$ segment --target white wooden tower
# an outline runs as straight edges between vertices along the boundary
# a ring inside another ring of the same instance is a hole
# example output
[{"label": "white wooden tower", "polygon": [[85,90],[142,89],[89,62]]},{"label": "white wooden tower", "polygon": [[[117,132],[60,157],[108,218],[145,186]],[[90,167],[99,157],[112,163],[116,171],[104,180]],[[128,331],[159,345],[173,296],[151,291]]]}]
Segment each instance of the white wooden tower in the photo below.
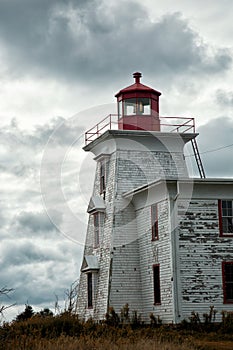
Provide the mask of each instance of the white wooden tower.
[{"label": "white wooden tower", "polygon": [[[180,180],[189,178],[183,151],[186,142],[192,143],[201,177],[205,177],[195,141],[196,136],[193,118],[162,118],[159,113],[159,98],[161,93],[140,83],[141,73],[134,73],[135,81],[133,85],[121,90],[116,94],[118,106],[118,114],[114,123],[115,116],[111,115],[101,124],[97,125],[86,133],[86,143],[84,151],[93,153],[96,164],[96,172],[93,191],[88,208],[89,219],[78,293],[77,313],[84,319],[92,317],[96,320],[102,320],[111,305],[117,313],[127,302],[131,310],[137,310],[144,320],[148,320],[150,312],[157,314],[162,313],[165,321],[176,322],[177,313],[176,306],[176,300],[179,290],[174,271],[173,247],[175,243],[172,241],[171,210],[172,205],[167,190],[160,186],[156,191],[152,185],[165,180]],[[137,201],[134,200],[134,193],[137,194]],[[140,198],[140,192],[145,194]]]}]

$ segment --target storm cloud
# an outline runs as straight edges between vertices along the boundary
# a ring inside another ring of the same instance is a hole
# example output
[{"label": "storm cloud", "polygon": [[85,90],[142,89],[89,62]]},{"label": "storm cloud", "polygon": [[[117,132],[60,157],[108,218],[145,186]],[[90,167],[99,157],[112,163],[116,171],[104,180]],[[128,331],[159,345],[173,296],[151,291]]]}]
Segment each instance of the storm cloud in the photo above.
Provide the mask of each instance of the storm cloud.
[{"label": "storm cloud", "polygon": [[230,107],[228,108],[232,108],[233,106],[233,91],[227,91],[220,89],[216,92],[216,100],[219,105],[225,108]]},{"label": "storm cloud", "polygon": [[[50,211],[50,217],[41,197],[40,182],[40,174],[41,160],[49,139],[55,151],[63,149],[67,155],[67,151],[72,145],[74,152],[67,165],[65,159],[61,160],[66,168],[65,174],[61,175],[64,188],[68,187],[73,189],[66,198],[67,203],[74,198],[78,198],[73,178],[78,177],[76,172],[73,177],[74,166],[77,162],[80,146],[79,141],[75,142],[82,134],[82,129],[79,125],[79,121],[70,120],[66,121],[62,118],[55,118],[40,126],[35,126],[33,130],[24,130],[18,126],[15,120],[1,129],[0,156],[2,167],[0,176],[2,181],[5,185],[1,187],[0,192],[1,199],[0,206],[1,223],[0,228],[1,245],[0,250],[0,276],[1,286],[8,286],[15,289],[10,300],[2,298],[2,302],[10,303],[15,302],[19,305],[29,302],[35,305],[52,302],[55,293],[63,300],[64,291],[78,277],[80,260],[73,261],[74,256],[81,257],[82,245],[75,243],[67,235],[65,236],[59,228],[64,226],[65,215],[59,209],[58,196],[53,192],[54,209]],[[80,226],[74,230],[79,234],[84,236],[84,232]],[[62,273],[62,282],[60,273]]]},{"label": "storm cloud", "polygon": [[109,80],[110,74],[114,79],[124,76],[139,67],[147,74],[158,77],[162,75],[213,74],[229,69],[232,61],[230,51],[226,48],[210,48],[189,25],[180,13],[166,14],[155,22],[150,19],[149,12],[144,6],[135,1],[124,2],[124,4],[93,0],[89,1],[65,1],[57,0],[47,1],[14,0],[0,2],[0,41],[3,47],[3,54],[9,63],[8,74],[18,77],[26,74],[55,76],[54,78],[86,83],[89,79],[103,82]]},{"label": "storm cloud", "polygon": [[206,169],[207,176],[212,177],[226,177],[233,178],[233,165],[232,161],[233,141],[233,121],[230,117],[223,116],[210,121],[198,129],[200,135],[198,139],[201,155],[204,165]]}]

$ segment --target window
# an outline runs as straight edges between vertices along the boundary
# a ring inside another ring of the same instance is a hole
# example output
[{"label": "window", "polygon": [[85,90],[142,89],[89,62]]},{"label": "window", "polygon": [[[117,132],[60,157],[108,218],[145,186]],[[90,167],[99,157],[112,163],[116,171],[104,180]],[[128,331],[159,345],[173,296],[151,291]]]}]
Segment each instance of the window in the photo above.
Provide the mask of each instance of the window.
[{"label": "window", "polygon": [[119,101],[118,104],[118,118],[120,119],[122,116],[122,101]]},{"label": "window", "polygon": [[136,98],[131,98],[133,99],[126,99],[124,102],[124,114],[125,116],[130,115],[135,115],[136,113]]},{"label": "window", "polygon": [[93,293],[92,278],[92,273],[88,273],[87,276],[87,282],[88,298],[88,308],[92,308],[93,306]]},{"label": "window", "polygon": [[152,237],[152,241],[157,240],[158,240],[159,236],[158,235],[158,206],[157,204],[153,204],[151,207],[151,225]]},{"label": "window", "polygon": [[150,115],[151,113],[151,99],[149,98],[132,98],[128,99],[125,99],[124,102],[124,114],[125,116],[132,115]]},{"label": "window", "polygon": [[103,194],[105,199],[106,185],[106,164],[105,160],[103,161],[101,161],[100,166],[100,194]]},{"label": "window", "polygon": [[139,98],[137,102],[137,109],[138,109],[137,113],[139,114],[150,115],[151,113],[151,102],[149,98]]},{"label": "window", "polygon": [[104,213],[100,212],[96,212],[95,214],[94,212],[94,247],[98,247],[100,242],[100,234],[101,234],[104,221]]},{"label": "window", "polygon": [[224,303],[233,303],[233,262],[223,262],[222,265],[223,283],[223,289]]},{"label": "window", "polygon": [[158,265],[153,265],[153,273],[154,291],[154,304],[161,304],[161,300],[160,285],[160,266]]},{"label": "window", "polygon": [[219,220],[220,236],[232,236],[233,238],[233,200],[220,200],[218,201],[219,215]]}]

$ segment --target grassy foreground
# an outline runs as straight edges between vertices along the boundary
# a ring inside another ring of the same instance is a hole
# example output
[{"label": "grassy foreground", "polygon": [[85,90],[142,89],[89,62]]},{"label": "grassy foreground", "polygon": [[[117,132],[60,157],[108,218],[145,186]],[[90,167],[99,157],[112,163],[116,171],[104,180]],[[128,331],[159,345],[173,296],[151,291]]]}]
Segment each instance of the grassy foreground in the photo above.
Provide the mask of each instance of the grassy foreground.
[{"label": "grassy foreground", "polygon": [[17,349],[18,350],[27,350],[31,349],[36,350],[143,350],[178,350],[176,349],[184,350],[188,349],[193,350],[197,348],[186,345],[182,344],[162,343],[162,344],[155,340],[149,339],[136,339],[133,341],[128,339],[120,338],[115,341],[100,338],[94,339],[87,337],[83,337],[79,338],[62,336],[58,338],[49,340],[47,339],[34,339],[30,337],[23,339],[14,340],[10,341],[2,347],[2,349],[9,350]]},{"label": "grassy foreground", "polygon": [[116,324],[113,319],[108,319],[108,321],[98,324],[90,320],[86,322],[82,322],[77,315],[72,315],[67,312],[57,316],[51,316],[43,317],[36,315],[27,320],[21,321],[15,321],[3,324],[0,328],[0,350],[143,350],[233,350],[233,322],[231,318],[227,322],[219,324],[184,323],[178,326],[153,324],[149,325],[135,324]]}]

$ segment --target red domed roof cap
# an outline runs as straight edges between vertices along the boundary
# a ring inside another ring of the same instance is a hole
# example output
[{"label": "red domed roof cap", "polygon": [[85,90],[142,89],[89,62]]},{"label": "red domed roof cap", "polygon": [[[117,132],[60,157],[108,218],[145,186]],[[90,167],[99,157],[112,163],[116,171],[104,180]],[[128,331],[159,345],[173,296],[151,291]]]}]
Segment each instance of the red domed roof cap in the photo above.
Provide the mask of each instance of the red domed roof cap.
[{"label": "red domed roof cap", "polygon": [[140,83],[140,79],[142,76],[143,75],[139,72],[132,73],[135,80],[135,83],[119,91],[115,96],[116,97],[118,97],[123,94],[133,92],[146,92],[159,96],[161,95],[161,92],[160,92],[145,85]]}]

